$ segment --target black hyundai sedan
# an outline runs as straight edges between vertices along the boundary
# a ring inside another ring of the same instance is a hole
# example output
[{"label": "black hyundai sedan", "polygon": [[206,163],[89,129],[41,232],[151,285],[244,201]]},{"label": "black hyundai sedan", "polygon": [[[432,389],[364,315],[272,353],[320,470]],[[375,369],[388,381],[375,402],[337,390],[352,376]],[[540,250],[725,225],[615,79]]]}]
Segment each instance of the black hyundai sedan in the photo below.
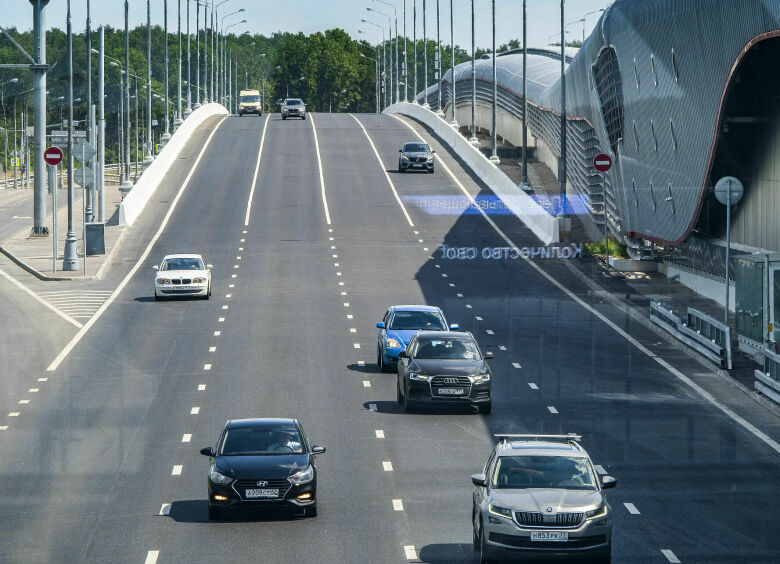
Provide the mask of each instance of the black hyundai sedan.
[{"label": "black hyundai sedan", "polygon": [[217,442],[216,447],[205,447],[199,452],[209,457],[208,484],[208,515],[211,520],[220,518],[224,509],[243,507],[286,507],[306,516],[317,516],[317,501],[316,497],[317,475],[315,464],[316,455],[323,453],[327,450],[323,446],[310,445],[299,422],[294,419],[274,419],[264,418],[231,420],[227,422]]},{"label": "black hyundai sedan", "polygon": [[485,360],[494,357],[489,351],[483,355],[474,337],[468,332],[421,331],[415,334],[410,340],[406,348],[399,355],[397,389],[397,400],[408,413],[415,404],[426,403],[430,405],[470,405],[478,408],[481,413],[489,414],[491,410],[491,372]]}]

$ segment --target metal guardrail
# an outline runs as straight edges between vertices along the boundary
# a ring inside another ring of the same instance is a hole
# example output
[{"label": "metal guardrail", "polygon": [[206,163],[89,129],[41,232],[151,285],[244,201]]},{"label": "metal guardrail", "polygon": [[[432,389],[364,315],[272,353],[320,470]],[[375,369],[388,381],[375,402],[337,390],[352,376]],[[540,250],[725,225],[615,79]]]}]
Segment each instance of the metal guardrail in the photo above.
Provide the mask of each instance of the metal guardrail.
[{"label": "metal guardrail", "polygon": [[651,321],[658,325],[682,342],[720,366],[732,369],[731,328],[723,323],[693,308],[688,308],[686,318],[680,318],[670,306],[657,301],[652,301],[650,315]]},{"label": "metal guardrail", "polygon": [[772,400],[776,403],[780,404],[780,355],[779,355],[765,348],[764,353],[764,371],[754,370],[755,380],[754,386],[756,390]]}]

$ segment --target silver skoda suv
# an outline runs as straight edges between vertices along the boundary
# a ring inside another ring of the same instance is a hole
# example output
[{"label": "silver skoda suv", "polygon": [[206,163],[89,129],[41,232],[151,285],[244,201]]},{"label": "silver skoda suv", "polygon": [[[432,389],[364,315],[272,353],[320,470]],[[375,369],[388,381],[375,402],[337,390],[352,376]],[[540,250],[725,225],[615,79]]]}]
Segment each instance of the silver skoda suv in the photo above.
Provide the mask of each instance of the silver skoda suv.
[{"label": "silver skoda suv", "polygon": [[473,508],[472,512],[473,542],[482,563],[513,556],[594,558],[601,562],[611,562],[612,510],[602,490],[617,486],[617,481],[611,476],[602,476],[600,480],[586,451],[579,443],[580,437],[575,435],[495,435],[498,442],[480,474],[473,475]]}]

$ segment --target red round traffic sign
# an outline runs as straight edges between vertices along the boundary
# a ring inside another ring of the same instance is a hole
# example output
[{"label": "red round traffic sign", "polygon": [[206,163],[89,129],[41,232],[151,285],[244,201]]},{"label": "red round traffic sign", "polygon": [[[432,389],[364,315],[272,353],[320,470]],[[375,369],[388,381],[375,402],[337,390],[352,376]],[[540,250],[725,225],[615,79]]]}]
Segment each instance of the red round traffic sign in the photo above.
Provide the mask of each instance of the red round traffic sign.
[{"label": "red round traffic sign", "polygon": [[63,153],[61,149],[57,147],[48,147],[44,153],[44,159],[47,164],[51,166],[55,166],[61,163],[63,159]]},{"label": "red round traffic sign", "polygon": [[596,170],[600,172],[606,172],[611,169],[612,163],[612,158],[608,155],[603,153],[596,156],[593,161],[593,165]]}]

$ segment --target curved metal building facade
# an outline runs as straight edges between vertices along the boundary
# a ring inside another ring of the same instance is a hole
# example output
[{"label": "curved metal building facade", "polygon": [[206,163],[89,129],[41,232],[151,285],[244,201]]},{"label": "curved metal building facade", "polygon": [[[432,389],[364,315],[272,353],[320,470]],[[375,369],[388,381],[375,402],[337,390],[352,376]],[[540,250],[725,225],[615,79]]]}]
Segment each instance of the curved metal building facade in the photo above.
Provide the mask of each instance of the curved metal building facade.
[{"label": "curved metal building facade", "polygon": [[[745,202],[736,212],[734,226],[735,242],[753,248],[780,249],[780,148],[780,113],[772,109],[780,105],[780,80],[756,77],[773,75],[780,56],[780,0],[616,0],[603,14],[594,31],[566,64],[566,105],[568,120],[567,180],[572,190],[588,198],[592,221],[603,226],[605,204],[610,230],[635,249],[649,241],[678,246],[695,233],[717,240],[724,234],[725,209],[713,205],[712,187],[719,177],[729,174],[742,179],[746,187]],[[528,49],[528,125],[531,134],[557,157],[560,153],[560,54],[542,49]],[[522,54],[512,53],[497,56],[498,105],[502,113],[522,121]],[[455,67],[458,116],[463,124],[471,102],[472,71],[470,62]],[[478,106],[492,104],[492,59],[477,60],[476,69]],[[613,154],[615,164],[604,181],[592,168],[592,158],[601,151]],[[747,142],[764,148],[762,159],[741,163],[737,158]],[[450,70],[442,78],[443,109],[452,112],[452,78]],[[437,85],[428,89],[428,102],[435,106]],[[753,85],[744,93],[743,78]],[[490,123],[477,124],[489,130]],[[772,67],[760,68],[772,60]]]}]

